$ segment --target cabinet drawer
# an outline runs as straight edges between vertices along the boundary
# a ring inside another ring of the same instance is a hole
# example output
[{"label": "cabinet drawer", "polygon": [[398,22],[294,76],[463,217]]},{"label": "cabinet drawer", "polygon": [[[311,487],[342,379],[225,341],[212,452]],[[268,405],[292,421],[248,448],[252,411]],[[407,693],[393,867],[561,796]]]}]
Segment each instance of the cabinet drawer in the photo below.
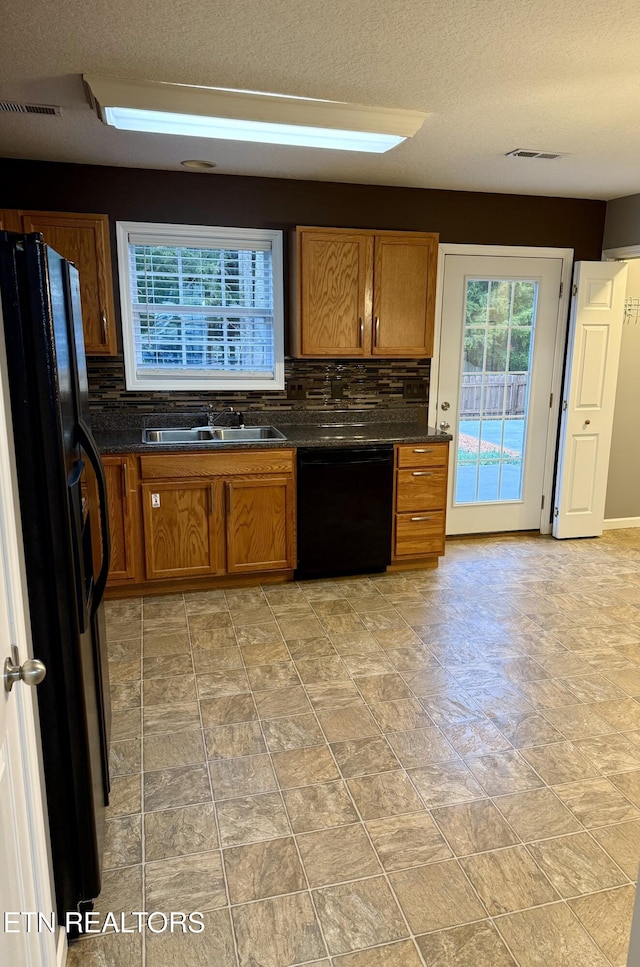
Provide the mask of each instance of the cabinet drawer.
[{"label": "cabinet drawer", "polygon": [[141,475],[142,479],[155,479],[224,476],[240,474],[271,473],[292,473],[294,469],[295,450],[290,449],[266,448],[261,450],[218,451],[204,450],[198,453],[189,452],[183,453],[171,452],[143,455],[140,459]]},{"label": "cabinet drawer", "polygon": [[432,444],[426,443],[425,444],[405,445],[398,446],[398,467],[402,468],[409,467],[413,467],[446,466],[448,454],[448,443],[442,443]]},{"label": "cabinet drawer", "polygon": [[447,476],[445,467],[436,467],[429,470],[398,470],[397,475],[396,500],[396,509],[398,513],[414,511],[437,510],[444,509],[446,502],[446,486]]},{"label": "cabinet drawer", "polygon": [[445,517],[444,511],[436,511],[428,514],[401,514],[396,517],[395,556],[413,557],[431,553],[444,553],[444,539]]}]

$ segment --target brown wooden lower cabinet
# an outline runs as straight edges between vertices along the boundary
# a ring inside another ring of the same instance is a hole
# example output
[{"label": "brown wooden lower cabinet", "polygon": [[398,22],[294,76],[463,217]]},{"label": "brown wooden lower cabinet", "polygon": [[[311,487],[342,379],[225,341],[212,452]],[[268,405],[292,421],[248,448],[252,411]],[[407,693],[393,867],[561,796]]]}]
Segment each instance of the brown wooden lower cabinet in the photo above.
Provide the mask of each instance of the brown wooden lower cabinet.
[{"label": "brown wooden lower cabinet", "polygon": [[137,459],[133,456],[115,456],[102,457],[107,490],[107,505],[111,542],[111,564],[109,574],[109,585],[131,583],[138,578],[139,524]]},{"label": "brown wooden lower cabinet", "polygon": [[295,567],[293,522],[294,518],[294,483],[292,477],[257,476],[232,478],[225,482],[227,506],[226,512],[227,560],[227,573],[244,573],[254,571],[278,570]]},{"label": "brown wooden lower cabinet", "polygon": [[393,567],[437,565],[437,558],[444,553],[447,491],[448,443],[437,443],[420,445],[396,445],[395,510],[393,532]]},{"label": "brown wooden lower cabinet", "polygon": [[150,579],[212,575],[223,572],[223,557],[216,522],[216,493],[220,482],[205,480],[180,480],[143,482],[141,486],[143,517],[146,578]]},{"label": "brown wooden lower cabinet", "polygon": [[[245,580],[265,573],[290,577],[295,565],[295,487],[293,450],[192,453],[164,453],[103,457],[109,495],[109,514],[113,547],[109,586],[121,587],[128,583],[142,590],[144,585],[164,591],[193,580],[198,587],[209,577],[215,583],[233,576]],[[132,526],[131,515],[139,517],[137,530]],[[132,499],[130,490],[133,479],[137,490]],[[128,474],[129,499],[124,499]]]},{"label": "brown wooden lower cabinet", "polygon": [[[290,579],[296,566],[295,450],[276,449],[256,451],[137,454],[105,456],[103,462],[107,483],[112,552],[109,586],[126,594],[149,591],[179,590],[180,586],[199,588],[237,581]],[[448,444],[396,445],[395,495],[391,568],[437,566],[438,556],[444,553],[447,485]]]}]

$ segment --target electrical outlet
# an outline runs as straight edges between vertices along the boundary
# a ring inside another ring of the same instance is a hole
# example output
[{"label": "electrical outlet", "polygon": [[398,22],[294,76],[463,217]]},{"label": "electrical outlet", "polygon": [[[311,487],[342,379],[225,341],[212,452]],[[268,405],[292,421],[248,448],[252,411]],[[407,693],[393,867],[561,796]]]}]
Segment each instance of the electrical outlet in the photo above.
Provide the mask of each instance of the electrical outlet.
[{"label": "electrical outlet", "polygon": [[287,385],[287,398],[291,400],[303,400],[307,398],[306,385],[301,381],[290,381]]},{"label": "electrical outlet", "polygon": [[419,402],[427,401],[428,397],[428,384],[424,379],[417,378],[403,380],[403,399]]},{"label": "electrical outlet", "polygon": [[331,379],[331,399],[342,400],[344,397],[344,385],[343,380],[339,379]]}]

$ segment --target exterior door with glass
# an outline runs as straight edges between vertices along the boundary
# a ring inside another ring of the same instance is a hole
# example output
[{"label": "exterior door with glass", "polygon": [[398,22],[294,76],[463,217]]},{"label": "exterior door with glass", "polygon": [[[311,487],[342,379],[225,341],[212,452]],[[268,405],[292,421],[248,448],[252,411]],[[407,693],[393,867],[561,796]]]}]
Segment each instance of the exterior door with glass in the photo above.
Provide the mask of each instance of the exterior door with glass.
[{"label": "exterior door with glass", "polygon": [[540,529],[548,453],[555,437],[549,422],[555,411],[551,392],[557,377],[559,336],[564,333],[560,298],[565,262],[564,258],[445,254],[444,259],[441,337],[437,396],[439,425],[448,424],[453,437],[449,481],[447,534],[460,534]]}]

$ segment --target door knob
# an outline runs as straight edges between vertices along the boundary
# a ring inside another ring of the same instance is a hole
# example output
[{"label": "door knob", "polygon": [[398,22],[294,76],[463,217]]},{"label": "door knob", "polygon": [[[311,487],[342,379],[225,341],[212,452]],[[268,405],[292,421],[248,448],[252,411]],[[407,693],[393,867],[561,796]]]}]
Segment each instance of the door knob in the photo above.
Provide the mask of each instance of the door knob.
[{"label": "door knob", "polygon": [[447,401],[443,401],[441,405],[441,410],[445,411],[449,410],[451,404]]},{"label": "door knob", "polygon": [[26,684],[32,686],[41,683],[45,677],[46,673],[46,668],[42,661],[35,659],[29,659],[21,665],[17,646],[13,645],[11,657],[5,659],[3,676],[5,691],[10,692],[15,682],[22,680]]},{"label": "door knob", "polygon": [[447,431],[450,427],[450,423],[446,421],[441,421],[439,425],[440,425],[440,429],[443,431]]}]

